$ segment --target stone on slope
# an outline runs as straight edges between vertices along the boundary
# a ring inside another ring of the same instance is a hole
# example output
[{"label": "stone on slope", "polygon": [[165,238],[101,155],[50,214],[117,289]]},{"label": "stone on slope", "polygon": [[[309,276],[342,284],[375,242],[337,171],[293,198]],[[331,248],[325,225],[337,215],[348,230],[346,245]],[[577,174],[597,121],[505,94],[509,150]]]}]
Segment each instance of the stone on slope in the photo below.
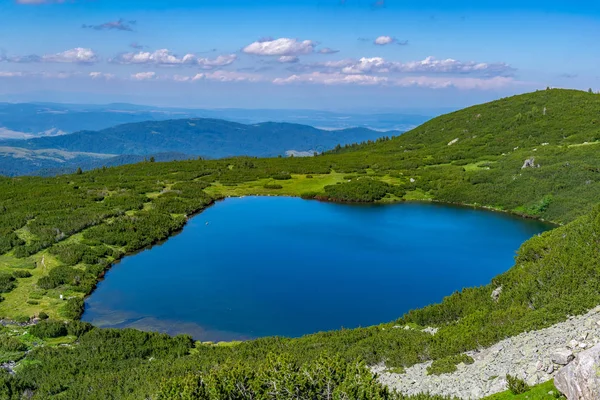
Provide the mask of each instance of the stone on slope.
[{"label": "stone on slope", "polygon": [[581,352],[574,361],[565,367],[561,368],[556,375],[554,381],[556,388],[564,394],[568,400],[595,400],[600,399],[600,344],[585,351]]},{"label": "stone on slope", "polygon": [[560,365],[566,365],[574,359],[574,356],[571,350],[567,349],[559,349],[554,352],[551,357],[553,362]]}]

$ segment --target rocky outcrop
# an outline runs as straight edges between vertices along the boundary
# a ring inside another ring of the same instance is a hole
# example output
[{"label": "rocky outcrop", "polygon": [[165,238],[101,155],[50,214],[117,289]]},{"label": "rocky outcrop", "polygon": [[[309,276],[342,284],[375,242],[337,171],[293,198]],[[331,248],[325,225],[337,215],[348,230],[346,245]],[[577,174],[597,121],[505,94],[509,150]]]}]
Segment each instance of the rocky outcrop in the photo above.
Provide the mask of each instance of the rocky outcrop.
[{"label": "rocky outcrop", "polygon": [[503,289],[503,287],[501,286],[499,286],[492,292],[491,297],[493,300],[497,302],[498,301]]},{"label": "rocky outcrop", "polygon": [[[529,168],[534,168],[536,167],[535,162],[535,158],[533,157],[530,158],[525,160],[523,165],[522,168],[522,169]],[[539,168],[539,165],[538,166]]]},{"label": "rocky outcrop", "polygon": [[600,399],[600,345],[596,345],[590,349],[579,353],[576,359],[568,365],[559,370],[554,379],[554,383],[558,390],[565,394],[568,400],[595,400]]},{"label": "rocky outcrop", "polygon": [[584,315],[570,318],[566,321],[542,330],[523,333],[517,336],[506,339],[490,347],[466,353],[474,359],[474,363],[469,365],[459,364],[456,372],[437,376],[427,374],[427,368],[432,362],[423,363],[406,368],[404,373],[400,374],[388,372],[383,364],[372,367],[373,372],[378,373],[378,379],[385,385],[402,393],[410,395],[425,392],[433,394],[455,396],[462,399],[479,399],[507,389],[506,375],[509,374],[525,380],[530,385],[535,385],[552,379],[566,363],[569,367],[580,361],[582,353],[600,345],[600,306]]}]

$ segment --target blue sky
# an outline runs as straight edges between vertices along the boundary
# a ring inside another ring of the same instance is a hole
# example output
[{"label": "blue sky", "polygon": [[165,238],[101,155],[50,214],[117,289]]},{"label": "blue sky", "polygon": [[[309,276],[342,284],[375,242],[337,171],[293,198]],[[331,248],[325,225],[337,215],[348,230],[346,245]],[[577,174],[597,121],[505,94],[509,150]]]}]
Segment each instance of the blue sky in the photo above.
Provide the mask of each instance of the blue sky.
[{"label": "blue sky", "polygon": [[155,0],[139,1],[105,0],[0,0],[0,99],[81,102],[106,102],[121,101],[161,105],[204,107],[368,109],[400,109],[431,107],[459,107],[508,95],[553,86],[600,90],[600,3],[570,1],[452,1],[350,0],[257,1],[225,0]]}]

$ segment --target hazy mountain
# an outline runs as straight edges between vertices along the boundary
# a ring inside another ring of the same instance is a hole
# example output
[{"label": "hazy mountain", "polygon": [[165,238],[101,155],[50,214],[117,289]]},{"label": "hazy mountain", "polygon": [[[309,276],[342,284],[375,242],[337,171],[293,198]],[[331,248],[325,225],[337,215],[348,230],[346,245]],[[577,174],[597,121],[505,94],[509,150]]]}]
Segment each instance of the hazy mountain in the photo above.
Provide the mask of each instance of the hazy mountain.
[{"label": "hazy mountain", "polygon": [[47,136],[23,140],[0,140],[0,174],[7,175],[32,174],[51,174],[63,171],[69,172],[78,167],[86,169],[109,165],[119,165],[139,161],[154,154],[176,154],[175,159],[169,156],[166,160],[197,157],[218,158],[243,155],[264,157],[286,155],[304,156],[334,148],[338,144],[347,144],[372,140],[385,136],[398,136],[400,131],[381,132],[363,128],[354,128],[339,130],[324,130],[305,125],[273,122],[253,124],[242,124],[223,120],[194,118],[162,121],[150,121],[120,125],[98,131],[82,131],[67,135]]},{"label": "hazy mountain", "polygon": [[410,113],[366,111],[335,112],[312,110],[275,110],[217,109],[211,110],[176,108],[166,108],[117,103],[104,105],[90,105],[43,103],[0,103],[0,138],[19,139],[71,133],[82,130],[102,130],[120,124],[147,121],[159,121],[177,118],[208,118],[223,119],[250,124],[268,121],[306,124],[326,129],[340,129],[354,127],[365,127],[377,130],[395,130],[406,131],[428,120],[431,117]]}]

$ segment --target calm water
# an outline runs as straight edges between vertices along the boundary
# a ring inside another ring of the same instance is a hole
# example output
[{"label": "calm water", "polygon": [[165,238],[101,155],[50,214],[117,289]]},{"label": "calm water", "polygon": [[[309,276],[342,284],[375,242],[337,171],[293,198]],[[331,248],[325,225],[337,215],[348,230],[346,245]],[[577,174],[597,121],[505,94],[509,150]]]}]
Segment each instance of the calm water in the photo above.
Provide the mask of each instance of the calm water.
[{"label": "calm water", "polygon": [[87,302],[83,320],[105,327],[129,327],[173,333],[188,333],[201,340],[230,340],[272,335],[296,336],[317,331],[368,325],[391,321],[411,309],[439,301],[456,290],[488,283],[492,277],[510,268],[519,245],[528,238],[551,227],[546,224],[481,210],[432,204],[410,203],[391,205],[344,205],[281,197],[247,197],[226,199],[192,219],[181,233],[163,244],[126,258],[111,269]]}]

